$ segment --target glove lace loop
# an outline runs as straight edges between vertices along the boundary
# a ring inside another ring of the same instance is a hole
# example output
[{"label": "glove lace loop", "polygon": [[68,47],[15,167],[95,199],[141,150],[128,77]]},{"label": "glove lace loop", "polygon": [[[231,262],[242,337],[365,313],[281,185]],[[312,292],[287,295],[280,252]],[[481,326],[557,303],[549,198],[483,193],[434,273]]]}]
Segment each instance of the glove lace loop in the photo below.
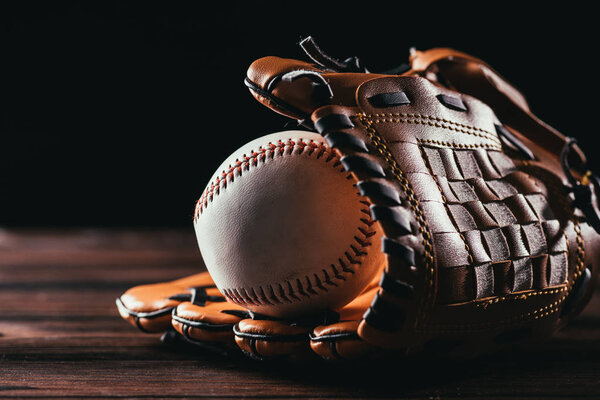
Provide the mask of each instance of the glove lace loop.
[{"label": "glove lace loop", "polygon": [[591,227],[598,233],[600,233],[600,215],[598,211],[598,204],[594,205],[592,188],[595,187],[600,190],[600,178],[584,165],[580,168],[585,171],[580,182],[573,174],[571,166],[568,160],[571,149],[577,144],[576,138],[568,137],[560,156],[562,168],[571,186],[567,188],[573,193],[574,197],[573,205],[577,208],[581,210]]},{"label": "glove lace loop", "polygon": [[370,73],[362,64],[359,58],[355,56],[350,57],[343,61],[341,61],[332,57],[326,53],[319,47],[311,36],[309,36],[302,40],[301,40],[299,44],[302,49],[310,59],[320,66],[339,72],[353,72]]}]

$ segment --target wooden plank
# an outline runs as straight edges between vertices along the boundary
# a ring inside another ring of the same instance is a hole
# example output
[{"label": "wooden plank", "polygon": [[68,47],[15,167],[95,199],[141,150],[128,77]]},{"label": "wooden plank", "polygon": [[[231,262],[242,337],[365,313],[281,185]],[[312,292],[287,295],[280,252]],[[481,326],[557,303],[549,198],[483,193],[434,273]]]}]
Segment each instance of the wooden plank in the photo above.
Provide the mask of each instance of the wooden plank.
[{"label": "wooden plank", "polygon": [[63,398],[67,397],[228,398],[456,398],[596,398],[600,396],[600,292],[596,293],[590,304],[578,318],[551,341],[518,350],[467,361],[414,361],[398,360],[393,363],[364,362],[347,365],[319,362],[307,364],[261,363],[242,357],[226,357],[182,344],[176,346],[160,343],[159,334],[142,334],[119,318],[114,303],[115,298],[132,284],[172,279],[198,272],[202,266],[194,239],[186,232],[163,232],[72,231],[68,232],[1,232],[0,238],[0,397]]}]

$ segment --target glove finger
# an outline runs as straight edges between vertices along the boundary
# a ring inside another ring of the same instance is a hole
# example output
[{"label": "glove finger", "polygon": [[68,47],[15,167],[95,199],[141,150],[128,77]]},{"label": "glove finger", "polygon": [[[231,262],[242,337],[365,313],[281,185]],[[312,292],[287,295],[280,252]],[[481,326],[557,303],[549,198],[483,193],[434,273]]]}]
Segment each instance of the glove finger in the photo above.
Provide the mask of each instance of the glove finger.
[{"label": "glove finger", "polygon": [[144,332],[162,332],[170,327],[172,310],[183,301],[188,301],[195,297],[206,297],[211,301],[224,301],[208,272],[206,272],[169,282],[136,286],[123,293],[116,301],[118,310],[123,319]]},{"label": "glove finger", "polygon": [[337,359],[355,359],[373,355],[379,352],[378,348],[366,342],[358,336],[357,331],[361,318],[370,305],[372,300],[379,288],[378,279],[374,279],[364,291],[351,302],[339,311],[339,322],[335,323],[317,326],[310,334],[310,346],[313,351],[323,358],[330,360]]},{"label": "glove finger", "polygon": [[[252,319],[244,319],[234,326],[235,339],[237,344],[245,354],[257,359],[290,358],[300,360],[314,358],[316,353],[325,358],[337,358],[328,354],[329,342],[332,342],[342,350],[340,354],[352,358],[357,358],[360,354],[370,352],[373,348],[357,336],[356,330],[361,317],[368,308],[372,298],[377,290],[380,274],[376,274],[364,291],[338,313],[330,312],[314,315],[309,319],[296,321],[278,320],[254,314]],[[315,332],[313,328],[325,321],[332,321],[332,323],[320,326]]]},{"label": "glove finger", "polygon": [[310,345],[312,350],[321,357],[328,360],[345,359],[353,359],[362,358],[375,352],[375,347],[367,343],[358,336],[357,331],[360,321],[346,321],[340,323],[317,327],[310,336]]},{"label": "glove finger", "polygon": [[249,314],[244,308],[228,302],[214,302],[203,304],[194,304],[190,302],[183,302],[173,310],[171,323],[173,328],[182,335],[189,341],[196,343],[206,342],[207,343],[220,343],[232,347],[234,346],[233,331],[233,326],[243,318],[247,318]]},{"label": "glove finger", "polygon": [[[326,102],[349,106],[356,106],[355,96],[356,88],[365,81],[377,77],[377,74],[357,73],[351,74],[327,71],[323,69],[316,68],[311,64],[301,61],[270,56],[256,60],[250,65],[245,82],[251,93],[259,102],[279,113],[295,119],[310,121],[309,115]],[[321,95],[312,95],[316,93]]]},{"label": "glove finger", "polygon": [[266,359],[283,358],[304,359],[314,357],[309,346],[309,339],[310,327],[295,325],[287,321],[266,320],[256,319],[244,319],[234,326],[235,342],[244,353],[252,358],[262,360]]}]

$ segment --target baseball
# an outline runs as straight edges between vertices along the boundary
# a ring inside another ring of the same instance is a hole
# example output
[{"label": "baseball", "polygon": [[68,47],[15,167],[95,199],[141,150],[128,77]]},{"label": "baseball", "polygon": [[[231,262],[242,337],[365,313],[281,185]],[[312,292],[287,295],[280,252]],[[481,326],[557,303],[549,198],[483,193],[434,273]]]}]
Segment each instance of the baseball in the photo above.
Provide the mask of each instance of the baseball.
[{"label": "baseball", "polygon": [[358,295],[383,267],[384,256],[380,249],[381,231],[377,223],[372,221],[366,199],[361,196],[350,173],[345,171],[336,152],[329,147],[319,134],[302,131],[285,131],[264,136],[250,142],[236,151],[223,162],[212,177],[196,206],[194,224],[199,247],[207,268],[219,289],[229,301],[261,314],[276,317],[300,316],[328,309],[338,310]]}]

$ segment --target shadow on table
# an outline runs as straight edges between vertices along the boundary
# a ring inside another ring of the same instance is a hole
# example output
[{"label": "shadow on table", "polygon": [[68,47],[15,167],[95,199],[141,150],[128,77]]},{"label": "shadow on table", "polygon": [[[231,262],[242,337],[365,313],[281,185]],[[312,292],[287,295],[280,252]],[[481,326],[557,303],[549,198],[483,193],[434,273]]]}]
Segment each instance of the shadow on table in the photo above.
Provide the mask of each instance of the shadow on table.
[{"label": "shadow on table", "polygon": [[[600,358],[600,346],[597,340],[579,340],[555,339],[548,342],[467,360],[421,359],[393,359],[384,361],[338,362],[319,361],[300,363],[255,361],[242,356],[226,357],[180,344],[172,347],[170,351],[181,351],[183,347],[202,363],[216,369],[238,370],[241,374],[256,373],[271,380],[277,380],[285,384],[305,385],[328,392],[339,390],[359,396],[380,396],[392,394],[396,396],[419,393],[456,393],[462,390],[472,395],[501,394],[509,395],[513,394],[546,395],[550,392],[560,396],[561,389],[567,395],[571,394],[569,387],[563,387],[566,380],[580,379],[596,369]],[[561,386],[556,393],[552,386]],[[595,390],[599,387],[596,381]]]}]

